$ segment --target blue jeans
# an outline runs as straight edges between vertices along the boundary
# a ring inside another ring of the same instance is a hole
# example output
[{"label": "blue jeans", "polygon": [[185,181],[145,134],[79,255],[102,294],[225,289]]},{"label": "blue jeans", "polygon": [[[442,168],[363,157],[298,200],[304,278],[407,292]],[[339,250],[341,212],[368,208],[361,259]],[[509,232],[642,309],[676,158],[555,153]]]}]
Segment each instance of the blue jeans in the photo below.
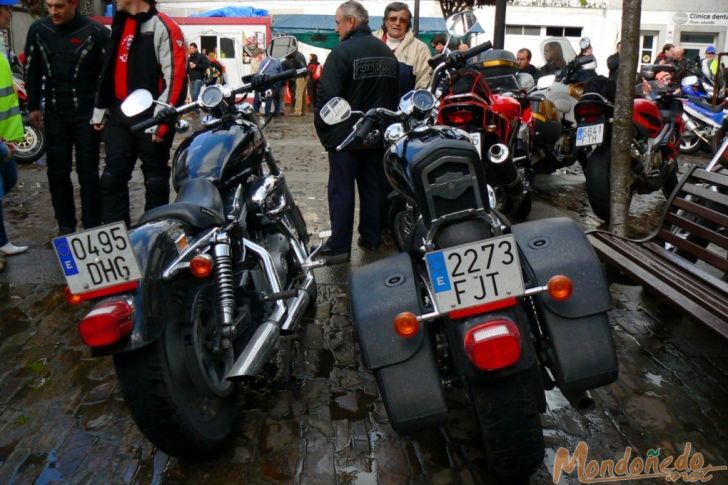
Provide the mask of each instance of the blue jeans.
[{"label": "blue jeans", "polygon": [[203,85],[203,80],[201,79],[197,79],[199,80],[191,80],[190,85],[190,93],[191,101],[194,101],[193,102],[197,100],[199,96],[199,94]]},{"label": "blue jeans", "polygon": [[15,159],[11,159],[8,161],[0,162],[0,184],[1,182],[0,191],[0,246],[3,246],[8,243],[8,240],[4,225],[3,217],[2,200],[3,194],[8,193],[11,188],[14,187],[17,182],[17,169]]}]

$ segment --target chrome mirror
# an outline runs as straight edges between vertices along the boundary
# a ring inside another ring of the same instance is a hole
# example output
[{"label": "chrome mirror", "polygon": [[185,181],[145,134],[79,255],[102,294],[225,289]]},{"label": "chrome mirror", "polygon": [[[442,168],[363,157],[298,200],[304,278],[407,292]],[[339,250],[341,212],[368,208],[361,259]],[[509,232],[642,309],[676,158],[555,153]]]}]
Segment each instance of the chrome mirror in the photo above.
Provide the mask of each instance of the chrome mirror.
[{"label": "chrome mirror", "polygon": [[323,121],[328,125],[334,125],[346,120],[351,116],[351,108],[348,102],[342,98],[336,97],[329,100],[320,110],[320,115]]},{"label": "chrome mirror", "polygon": [[446,29],[449,34],[454,37],[462,37],[464,36],[474,29],[478,21],[475,15],[472,11],[464,11],[455,14],[447,18],[445,22],[446,24]]},{"label": "chrome mirror", "polygon": [[297,51],[297,41],[295,37],[291,36],[280,36],[271,40],[267,47],[266,52],[268,56],[280,60]]},{"label": "chrome mirror", "polygon": [[137,89],[126,98],[121,105],[121,109],[124,115],[131,117],[141,113],[153,105],[153,98],[151,93],[144,89]]}]

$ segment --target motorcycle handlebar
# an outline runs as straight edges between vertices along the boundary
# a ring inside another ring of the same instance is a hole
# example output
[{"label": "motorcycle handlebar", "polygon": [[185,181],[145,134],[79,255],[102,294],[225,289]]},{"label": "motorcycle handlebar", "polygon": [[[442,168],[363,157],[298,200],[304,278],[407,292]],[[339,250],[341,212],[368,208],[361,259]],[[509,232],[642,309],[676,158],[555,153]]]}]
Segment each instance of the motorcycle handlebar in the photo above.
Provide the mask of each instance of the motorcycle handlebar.
[{"label": "motorcycle handlebar", "polygon": [[354,128],[344,141],[336,147],[336,151],[341,151],[356,141],[360,142],[364,140],[367,135],[376,127],[377,121],[369,112],[367,115],[355,124]]},{"label": "motorcycle handlebar", "polygon": [[172,107],[168,107],[161,110],[153,117],[142,121],[131,126],[130,131],[135,132],[146,129],[164,122],[177,115],[187,111],[192,107],[198,105],[195,103],[183,106],[179,108]]}]

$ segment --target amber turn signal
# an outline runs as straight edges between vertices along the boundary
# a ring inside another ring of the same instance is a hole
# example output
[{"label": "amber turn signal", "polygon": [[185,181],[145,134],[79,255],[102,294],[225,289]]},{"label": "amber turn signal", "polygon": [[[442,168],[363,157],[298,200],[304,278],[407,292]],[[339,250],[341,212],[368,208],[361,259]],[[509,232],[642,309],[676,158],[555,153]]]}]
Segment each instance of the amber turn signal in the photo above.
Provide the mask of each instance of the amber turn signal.
[{"label": "amber turn signal", "polygon": [[191,272],[195,277],[200,278],[204,278],[208,276],[211,272],[213,267],[213,260],[209,255],[205,254],[198,254],[191,259],[189,268]]},{"label": "amber turn signal", "polygon": [[416,335],[419,330],[419,323],[415,314],[408,312],[402,312],[395,317],[394,322],[394,328],[396,333],[401,337],[406,338],[410,338]]},{"label": "amber turn signal", "polygon": [[79,295],[73,294],[68,286],[66,286],[64,292],[66,299],[69,304],[74,305],[81,303],[83,301],[81,296]]},{"label": "amber turn signal", "polygon": [[549,294],[554,301],[564,301],[571,297],[573,290],[572,280],[568,277],[564,275],[555,275],[549,279],[547,286]]}]

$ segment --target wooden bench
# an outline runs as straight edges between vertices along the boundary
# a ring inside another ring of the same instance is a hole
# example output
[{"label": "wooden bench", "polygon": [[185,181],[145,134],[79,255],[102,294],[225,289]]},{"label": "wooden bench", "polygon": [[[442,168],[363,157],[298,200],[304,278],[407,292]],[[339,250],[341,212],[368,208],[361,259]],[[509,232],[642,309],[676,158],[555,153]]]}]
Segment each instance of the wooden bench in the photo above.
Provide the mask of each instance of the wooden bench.
[{"label": "wooden bench", "polygon": [[688,171],[671,195],[661,217],[660,227],[643,239],[626,239],[605,231],[597,230],[588,232],[587,236],[602,260],[615,267],[621,272],[637,280],[645,287],[661,295],[698,321],[705,323],[724,337],[728,338],[728,260],[726,253],[728,249],[728,173],[717,171],[709,172],[695,166]]}]

